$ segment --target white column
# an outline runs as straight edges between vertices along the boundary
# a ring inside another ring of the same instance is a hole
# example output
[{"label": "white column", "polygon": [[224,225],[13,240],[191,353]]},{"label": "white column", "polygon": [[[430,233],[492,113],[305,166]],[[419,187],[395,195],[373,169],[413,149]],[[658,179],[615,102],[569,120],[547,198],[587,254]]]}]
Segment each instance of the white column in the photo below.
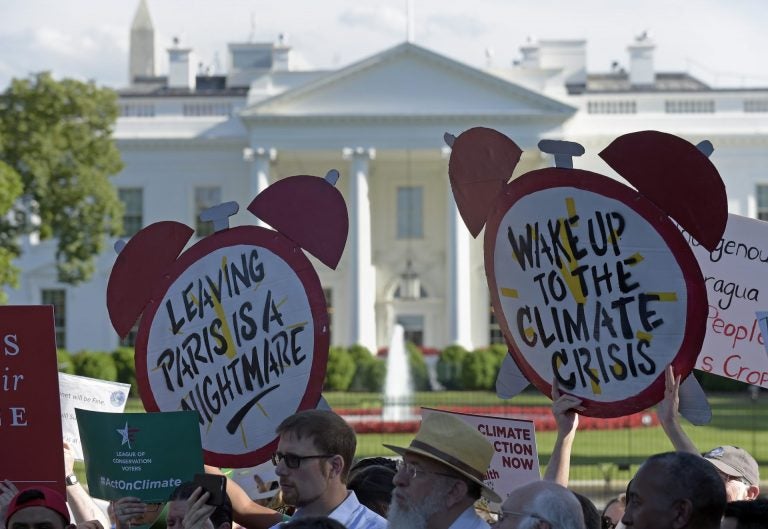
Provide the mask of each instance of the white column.
[{"label": "white column", "polygon": [[375,149],[358,147],[354,149],[344,148],[344,159],[350,160],[350,176],[348,204],[349,216],[349,237],[348,241],[349,259],[348,287],[349,291],[349,344],[359,344],[365,346],[375,355],[377,348],[375,311],[376,289],[376,272],[372,263],[371,220],[368,178],[370,161],[375,158]]},{"label": "white column", "polygon": [[[269,186],[270,171],[271,165],[276,159],[277,154],[276,149],[260,147],[252,148],[245,148],[243,154],[245,160],[250,162],[249,196],[246,202],[246,205],[262,191]],[[264,227],[267,225],[260,219],[256,219],[257,225]]]},{"label": "white column", "polygon": [[[448,277],[447,294],[448,302],[447,306],[448,314],[448,343],[460,345],[469,350],[473,349],[472,338],[470,271],[470,234],[461,217],[454,198],[449,180],[447,190],[448,227],[447,256]],[[443,153],[445,158],[450,152],[448,148],[444,148]]]}]

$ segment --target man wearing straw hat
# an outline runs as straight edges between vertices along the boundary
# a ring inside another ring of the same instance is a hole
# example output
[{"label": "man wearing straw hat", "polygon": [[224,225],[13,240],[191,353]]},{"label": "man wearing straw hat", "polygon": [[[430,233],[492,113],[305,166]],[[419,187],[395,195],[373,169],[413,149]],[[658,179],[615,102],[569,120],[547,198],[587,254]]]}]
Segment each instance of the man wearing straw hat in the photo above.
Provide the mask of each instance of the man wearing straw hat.
[{"label": "man wearing straw hat", "polygon": [[481,496],[498,503],[502,499],[483,482],[494,451],[490,442],[472,427],[452,415],[436,412],[428,414],[423,420],[419,430],[408,447],[385,446],[401,455],[403,459],[398,464],[398,470],[393,481],[395,485],[388,514],[388,527],[393,528],[426,529],[488,529],[489,525],[475,513],[474,504]]}]

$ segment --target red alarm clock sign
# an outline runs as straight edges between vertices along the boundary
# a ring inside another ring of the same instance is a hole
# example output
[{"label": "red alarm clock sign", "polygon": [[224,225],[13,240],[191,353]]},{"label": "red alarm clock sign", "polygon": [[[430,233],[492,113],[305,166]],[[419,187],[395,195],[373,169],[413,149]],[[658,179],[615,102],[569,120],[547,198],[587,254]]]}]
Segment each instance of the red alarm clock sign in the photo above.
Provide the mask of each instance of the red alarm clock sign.
[{"label": "red alarm clock sign", "polygon": [[[485,188],[492,188],[488,181],[503,181],[494,199],[489,193],[476,199],[480,205],[466,205],[471,193],[463,193],[462,199],[469,210],[465,218],[480,219],[478,209],[486,208],[485,267],[493,306],[515,364],[524,377],[549,396],[553,380],[562,390],[583,400],[586,415],[609,417],[637,412],[659,401],[664,391],[664,369],[670,363],[684,378],[691,372],[703,342],[707,313],[706,289],[698,264],[675,223],[653,202],[632,188],[599,174],[570,168],[570,156],[583,153],[583,148],[570,142],[541,142],[542,149],[554,153],[561,167],[532,171],[507,184],[502,172],[511,171],[508,163],[500,170],[473,169],[485,179]],[[489,138],[508,153],[518,152],[495,131],[471,129],[470,138]],[[456,186],[465,190],[472,179],[456,170]],[[454,151],[461,158],[463,148],[460,135],[454,143]],[[479,158],[480,167],[489,159],[516,160],[515,156]],[[470,166],[466,160],[454,168]]]},{"label": "red alarm clock sign", "polygon": [[[283,228],[299,241],[308,238],[316,256],[331,267],[336,267],[348,232],[345,202],[334,186],[317,177],[301,176],[286,178],[263,191],[248,208],[280,231],[252,226],[227,228],[224,220],[213,235],[203,238],[175,259],[149,265],[150,269],[162,265],[145,305],[136,343],[137,378],[142,399],[147,411],[197,410],[206,462],[217,466],[240,467],[257,465],[267,459],[276,447],[275,429],[286,416],[318,405],[326,368],[329,339],[327,309],[318,276],[299,245],[284,234]],[[121,252],[110,279],[108,302],[115,327],[124,329],[131,318],[120,313],[119,292],[130,301],[138,287],[129,285],[131,270],[152,261],[152,245],[164,244],[171,223],[160,223],[141,230]],[[221,205],[225,217],[237,211],[235,203]],[[282,205],[277,219],[269,213],[274,203]],[[305,231],[300,228],[302,222],[311,225]]]}]

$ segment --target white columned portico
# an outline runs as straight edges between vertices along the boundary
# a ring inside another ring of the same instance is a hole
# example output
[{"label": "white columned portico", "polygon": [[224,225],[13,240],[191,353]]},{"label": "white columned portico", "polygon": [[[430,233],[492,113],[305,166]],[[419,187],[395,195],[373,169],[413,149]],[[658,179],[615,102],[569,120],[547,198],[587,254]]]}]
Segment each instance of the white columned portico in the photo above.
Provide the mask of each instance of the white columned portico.
[{"label": "white columned portico", "polygon": [[[451,189],[449,181],[447,187],[448,233],[447,250],[448,283],[447,287],[448,301],[447,307],[448,315],[448,344],[457,344],[469,350],[473,350],[472,337],[470,274],[470,235],[461,217]],[[446,147],[442,150],[444,159],[450,155],[450,149]]]},{"label": "white columned portico", "polygon": [[371,221],[369,190],[369,173],[370,161],[375,158],[375,149],[358,147],[343,149],[344,158],[350,161],[350,176],[348,205],[349,215],[349,237],[348,241],[349,257],[349,345],[360,344],[369,349],[374,355],[377,351],[375,309],[376,289],[376,272],[372,262]]},{"label": "white columned portico", "polygon": [[[276,160],[277,154],[276,149],[272,148],[259,147],[253,148],[248,147],[244,149],[244,159],[250,163],[249,197],[246,205],[269,185],[270,172],[271,164]],[[263,227],[267,225],[261,219],[257,219],[257,225]]]}]

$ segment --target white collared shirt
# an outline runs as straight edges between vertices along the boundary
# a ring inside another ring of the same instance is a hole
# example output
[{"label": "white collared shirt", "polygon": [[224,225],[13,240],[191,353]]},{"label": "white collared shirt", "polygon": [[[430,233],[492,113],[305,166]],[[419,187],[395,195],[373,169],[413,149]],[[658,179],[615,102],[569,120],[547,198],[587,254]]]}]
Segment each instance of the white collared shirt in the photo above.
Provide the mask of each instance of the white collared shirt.
[{"label": "white collared shirt", "polygon": [[[353,491],[349,491],[346,499],[327,516],[341,523],[348,529],[386,529],[387,525],[386,519],[361,504]],[[293,518],[301,517],[301,509],[298,509]],[[283,524],[276,524],[271,529],[278,529]]]}]

